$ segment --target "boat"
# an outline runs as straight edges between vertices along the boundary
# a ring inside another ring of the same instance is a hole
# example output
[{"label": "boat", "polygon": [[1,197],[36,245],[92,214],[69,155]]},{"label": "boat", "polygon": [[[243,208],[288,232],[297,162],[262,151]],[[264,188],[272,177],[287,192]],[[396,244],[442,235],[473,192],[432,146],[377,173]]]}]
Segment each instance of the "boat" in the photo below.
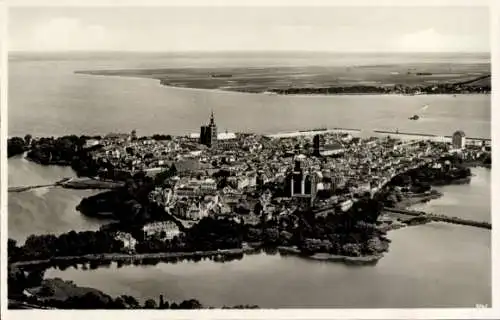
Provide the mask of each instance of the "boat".
[{"label": "boat", "polygon": [[414,115],[408,119],[412,120],[419,120],[420,117],[417,115]]}]

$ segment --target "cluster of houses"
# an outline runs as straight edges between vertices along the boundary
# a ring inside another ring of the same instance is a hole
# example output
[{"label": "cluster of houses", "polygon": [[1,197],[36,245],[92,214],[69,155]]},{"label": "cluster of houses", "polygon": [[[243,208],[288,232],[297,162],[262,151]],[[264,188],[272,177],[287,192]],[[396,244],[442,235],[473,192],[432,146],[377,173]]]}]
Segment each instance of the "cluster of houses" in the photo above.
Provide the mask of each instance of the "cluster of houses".
[{"label": "cluster of houses", "polygon": [[[452,149],[453,145],[427,140],[403,141],[391,138],[354,137],[349,133],[330,133],[321,138],[317,135],[286,135],[282,137],[269,137],[250,134],[219,134],[215,140],[206,129],[204,133],[212,140],[203,145],[199,134],[159,141],[148,139],[137,140],[129,137],[108,137],[98,142],[88,142],[93,146],[102,145],[94,155],[112,163],[131,170],[159,168],[164,170],[174,163],[177,169],[176,176],[170,177],[165,185],[157,187],[150,195],[150,200],[164,206],[166,211],[181,220],[196,221],[209,216],[230,216],[255,224],[259,217],[288,214],[293,211],[295,200],[305,200],[311,207],[334,206],[337,213],[347,212],[359,198],[375,194],[399,172],[433,161]],[[161,223],[145,226],[144,232],[146,236],[160,235],[165,239],[171,239],[180,233],[175,224]],[[133,247],[133,240],[121,234],[121,238],[128,247]],[[317,198],[318,194],[326,191],[330,195],[326,198]],[[269,189],[283,189],[279,197]],[[457,135],[456,144],[463,142],[462,137]]]}]

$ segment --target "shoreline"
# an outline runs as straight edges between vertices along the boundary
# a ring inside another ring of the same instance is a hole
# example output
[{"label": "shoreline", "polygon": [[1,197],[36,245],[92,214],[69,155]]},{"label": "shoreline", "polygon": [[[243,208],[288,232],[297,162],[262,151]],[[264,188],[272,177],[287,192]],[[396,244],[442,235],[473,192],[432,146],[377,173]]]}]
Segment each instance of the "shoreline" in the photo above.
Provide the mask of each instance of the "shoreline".
[{"label": "shoreline", "polygon": [[[355,96],[366,97],[366,98],[378,96],[393,97],[436,96],[468,96],[487,95],[491,95],[491,92],[483,93],[439,93],[413,94],[391,93],[378,93],[368,92],[346,93],[331,93],[327,94],[315,93],[308,94],[302,93],[285,94],[279,93],[275,93],[271,91],[254,92],[241,90],[235,90],[216,88],[201,88],[177,86],[169,84],[162,84],[159,78],[160,82],[160,86],[173,89],[205,91],[221,93],[247,94],[250,95],[261,95],[275,97],[298,97],[302,98],[315,97],[344,97]],[[127,77],[129,76],[109,75],[98,75],[105,77],[112,76],[123,77]],[[141,77],[133,77],[137,79],[145,79]],[[152,78],[147,79],[158,80]]]},{"label": "shoreline", "polygon": [[98,254],[90,254],[79,256],[68,256],[54,257],[50,259],[42,260],[19,261],[17,262],[9,263],[9,266],[14,268],[55,264],[59,262],[67,262],[86,263],[96,261],[118,262],[123,261],[134,261],[148,259],[159,259],[200,257],[225,256],[237,255],[256,252],[262,248],[256,247],[248,247],[246,248],[224,249],[220,250],[185,252],[171,252],[149,253],[136,253],[132,254],[122,253]]},{"label": "shoreline", "polygon": [[[87,71],[81,70],[83,71],[76,70],[74,74],[89,76],[129,78],[130,79],[144,79],[155,80],[160,86],[168,88],[188,90],[196,90],[209,91],[221,93],[249,94],[254,95],[258,94],[262,95],[283,97],[283,96],[306,97],[317,97],[340,96],[397,96],[405,97],[408,96],[461,96],[466,95],[470,96],[483,95],[491,95],[491,91],[483,93],[479,92],[458,93],[427,93],[415,94],[393,93],[378,93],[368,92],[346,93],[332,93],[328,94],[314,93],[309,94],[299,93],[292,93],[286,94],[280,93],[276,93],[267,89],[265,91],[257,92],[238,90],[215,88],[200,88],[184,86],[178,86],[170,84],[163,84],[161,78],[154,78],[146,76],[132,75],[108,74],[93,74],[91,70]],[[341,86],[337,88],[347,88],[350,86]]]},{"label": "shoreline", "polygon": [[292,247],[279,246],[277,249],[280,254],[290,254],[296,256],[300,258],[318,261],[333,262],[341,262],[348,265],[356,264],[357,265],[364,265],[373,264],[377,262],[384,257],[383,253],[361,256],[357,257],[351,256],[340,255],[325,253],[317,253],[310,255],[304,255],[298,248]]},{"label": "shoreline", "polygon": [[[33,267],[46,266],[46,269],[57,266],[57,263],[72,263],[81,264],[104,261],[109,262],[138,261],[152,259],[159,259],[161,263],[162,262],[168,263],[169,261],[161,261],[162,259],[202,258],[207,257],[219,258],[258,253],[266,249],[258,243],[254,243],[242,248],[214,250],[208,251],[180,252],[139,253],[128,254],[124,253],[96,254],[90,254],[79,256],[64,256],[41,260],[18,261],[12,263],[8,263],[9,267],[16,268]],[[311,255],[304,255],[298,248],[290,246],[278,246],[270,249],[275,250],[281,254],[291,254],[300,258],[318,261],[340,262],[347,264],[372,264],[384,257],[383,253],[361,256],[350,256],[322,253],[315,253]]]},{"label": "shoreline", "polygon": [[444,194],[440,192],[436,191],[436,192],[427,195],[425,194],[415,194],[411,196],[406,195],[402,200],[397,202],[394,207],[395,208],[407,208],[412,206],[415,205],[428,202],[432,200],[438,199],[444,196]]}]

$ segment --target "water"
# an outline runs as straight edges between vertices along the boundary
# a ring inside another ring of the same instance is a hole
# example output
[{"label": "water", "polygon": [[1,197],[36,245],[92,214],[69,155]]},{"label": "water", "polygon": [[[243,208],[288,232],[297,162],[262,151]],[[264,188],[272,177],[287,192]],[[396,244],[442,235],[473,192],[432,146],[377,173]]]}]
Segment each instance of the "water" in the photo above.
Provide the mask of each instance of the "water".
[{"label": "water", "polygon": [[474,307],[476,303],[491,304],[490,232],[481,229],[435,223],[391,232],[392,241],[390,251],[376,266],[350,267],[342,264],[311,261],[295,257],[275,255],[247,255],[242,260],[222,263],[206,260],[199,262],[181,262],[174,264],[161,263],[155,266],[125,266],[118,269],[114,266],[88,271],[69,269],[62,271],[53,268],[46,272],[46,277],[57,277],[75,281],[78,285],[95,287],[113,296],[128,294],[138,297],[143,301],[148,298],[158,299],[161,293],[166,299],[178,301],[194,297],[206,305],[216,306],[244,304],[256,304],[263,308],[300,307],[383,308],[438,307]]},{"label": "water", "polygon": [[[427,203],[413,206],[414,209],[439,214],[446,214],[470,220],[491,222],[491,207],[490,203],[491,195],[491,169],[478,167],[471,170],[474,175],[469,185],[453,185],[438,187],[434,188],[442,193],[446,196],[431,201]],[[485,201],[489,202],[484,205],[477,205]]]},{"label": "water", "polygon": [[[124,266],[119,269],[114,264],[110,267],[87,271],[72,269],[61,270],[48,269],[45,277],[59,277],[66,280],[72,280],[79,285],[97,288],[113,296],[124,294],[132,295],[143,301],[149,298],[157,299],[161,293],[168,299],[178,301],[195,297],[206,305],[216,306],[244,304],[256,304],[263,308],[298,307],[384,308],[401,307],[473,307],[477,303],[491,305],[491,235],[490,230],[440,223],[431,224],[397,230],[390,233],[392,241],[389,252],[376,266],[350,267],[342,264],[311,261],[295,257],[275,255],[246,255],[242,260],[222,263],[206,260],[199,262],[181,262],[174,264],[161,263],[155,266]],[[87,191],[56,189],[50,189],[41,196],[35,191],[9,194],[9,237],[22,240],[30,233],[63,232],[71,230],[97,229],[103,222],[86,218],[73,209],[82,196],[88,195]],[[465,217],[470,212],[475,213],[475,218],[490,221],[490,170],[474,167],[471,184],[442,187],[444,197],[425,204],[425,208],[441,208],[440,213]],[[27,178],[26,171],[33,182],[47,182],[70,174],[67,170],[55,167],[44,167],[17,158],[9,160],[9,170],[11,181],[21,181]],[[445,188],[452,188],[453,192],[446,192]],[[474,195],[474,202],[467,196]]]},{"label": "water", "polygon": [[[89,57],[45,57],[14,57],[9,64],[9,135],[23,135],[30,133],[36,136],[45,136],[69,134],[105,134],[112,131],[129,132],[136,128],[141,136],[156,133],[183,134],[194,131],[198,132],[201,124],[207,121],[211,110],[214,111],[220,130],[243,131],[266,133],[322,127],[348,127],[366,129],[393,130],[450,135],[458,129],[464,130],[467,136],[490,138],[490,95],[427,96],[282,96],[259,94],[250,94],[161,87],[158,80],[73,74],[75,70],[169,67],[236,66],[258,66],[333,63],[330,59],[265,56],[235,56],[225,59],[215,55],[197,56],[126,55],[118,57],[97,55]],[[419,121],[411,121],[407,118],[418,112],[425,105],[429,105]],[[347,58],[338,58],[337,64],[359,63],[359,57]]]},{"label": "water", "polygon": [[[43,58],[19,57],[11,60],[9,66],[9,136],[29,133],[40,136],[138,130],[141,135],[159,132],[181,134],[198,129],[207,119],[212,108],[221,129],[268,133],[328,126],[407,131],[449,135],[457,129],[463,129],[468,136],[490,138],[490,95],[428,96],[369,96],[289,97],[168,88],[153,80],[75,75],[74,70],[94,69],[239,65],[314,64],[326,61],[318,59],[237,56],[228,60],[215,55],[188,57],[180,55],[162,56],[77,56],[63,58],[57,55]],[[375,266],[355,267],[266,254],[246,256],[241,260],[222,264],[209,261],[122,267],[118,271],[115,266],[88,271],[69,269],[62,271],[50,269],[46,275],[75,281],[78,285],[95,287],[111,295],[130,294],[143,300],[164,294],[167,299],[178,301],[193,298],[211,306],[251,304],[272,308],[283,307],[472,307],[476,304],[491,304],[491,281],[490,230],[447,224],[433,223],[391,232],[392,241],[389,253]],[[71,230],[97,229],[103,222],[85,217],[74,210],[80,199],[94,192],[47,188],[21,193],[9,193],[9,237],[23,241],[28,234],[59,233]],[[474,169],[475,176],[470,185],[441,187],[446,196],[419,207],[433,212],[490,221],[490,170]],[[9,159],[9,186],[49,183],[74,174],[67,168],[38,166],[19,158]],[[430,105],[421,121],[411,121],[407,119],[426,104]],[[327,63],[354,63],[336,59]]]},{"label": "water", "polygon": [[[98,192],[93,190],[73,190],[60,188],[48,187],[17,193],[9,193],[8,202],[8,223],[9,237],[14,239],[21,243],[31,234],[58,234],[70,231],[97,230],[105,222],[101,220],[85,217],[75,209],[82,199]],[[29,162],[21,157],[15,157],[8,160],[9,186],[16,186],[49,184],[66,177],[70,177],[76,175],[70,167],[49,166],[45,167]]]}]

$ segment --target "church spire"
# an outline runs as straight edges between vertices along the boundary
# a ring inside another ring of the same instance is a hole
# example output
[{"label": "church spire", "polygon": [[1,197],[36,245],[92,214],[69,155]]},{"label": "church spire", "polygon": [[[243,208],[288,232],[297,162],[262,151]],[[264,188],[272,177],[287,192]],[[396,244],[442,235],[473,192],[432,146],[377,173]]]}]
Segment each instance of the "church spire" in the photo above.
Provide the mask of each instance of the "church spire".
[{"label": "church spire", "polygon": [[211,114],[210,121],[210,125],[215,125],[214,114],[212,109]]}]

